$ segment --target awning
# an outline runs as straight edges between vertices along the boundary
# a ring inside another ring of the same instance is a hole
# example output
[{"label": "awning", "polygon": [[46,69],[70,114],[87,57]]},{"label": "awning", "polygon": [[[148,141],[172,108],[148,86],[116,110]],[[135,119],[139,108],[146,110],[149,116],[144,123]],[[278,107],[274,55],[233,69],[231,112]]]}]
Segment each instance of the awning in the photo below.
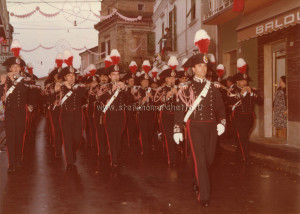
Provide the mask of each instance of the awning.
[{"label": "awning", "polygon": [[249,14],[248,16],[244,16],[240,24],[237,28],[237,32],[238,42],[239,42],[267,34],[277,30],[285,28],[300,23],[300,0],[281,0],[271,5],[253,13]]}]

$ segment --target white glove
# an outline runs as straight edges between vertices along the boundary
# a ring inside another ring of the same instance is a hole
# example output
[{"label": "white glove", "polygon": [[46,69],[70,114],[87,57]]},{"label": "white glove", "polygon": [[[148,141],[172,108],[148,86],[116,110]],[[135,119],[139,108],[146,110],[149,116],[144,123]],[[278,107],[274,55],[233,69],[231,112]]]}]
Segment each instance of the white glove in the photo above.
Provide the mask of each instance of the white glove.
[{"label": "white glove", "polygon": [[176,144],[180,144],[180,141],[183,141],[183,134],[181,133],[175,133],[173,136],[174,140]]},{"label": "white glove", "polygon": [[225,129],[224,125],[220,124],[218,124],[217,127],[218,136],[222,135],[224,133]]},{"label": "white glove", "polygon": [[31,112],[33,111],[33,106],[32,105],[28,105],[28,109],[30,113]]}]

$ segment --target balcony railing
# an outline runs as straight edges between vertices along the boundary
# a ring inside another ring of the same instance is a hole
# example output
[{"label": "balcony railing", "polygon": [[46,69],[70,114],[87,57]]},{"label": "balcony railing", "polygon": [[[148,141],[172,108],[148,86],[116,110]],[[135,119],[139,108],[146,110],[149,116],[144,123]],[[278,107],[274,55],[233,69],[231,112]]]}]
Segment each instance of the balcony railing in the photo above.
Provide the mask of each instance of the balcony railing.
[{"label": "balcony railing", "polygon": [[204,15],[204,21],[219,13],[220,13],[229,7],[233,5],[233,0],[208,0],[208,13]]}]

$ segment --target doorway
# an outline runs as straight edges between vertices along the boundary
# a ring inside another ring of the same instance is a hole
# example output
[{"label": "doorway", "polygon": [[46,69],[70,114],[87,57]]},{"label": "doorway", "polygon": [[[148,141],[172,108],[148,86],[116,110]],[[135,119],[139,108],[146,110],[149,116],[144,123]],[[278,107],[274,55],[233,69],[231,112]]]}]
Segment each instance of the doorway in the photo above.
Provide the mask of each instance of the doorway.
[{"label": "doorway", "polygon": [[[269,110],[273,109],[273,102],[275,98],[275,94],[279,86],[278,84],[281,76],[286,76],[286,72],[287,68],[286,63],[286,42],[287,41],[283,40],[278,41],[267,44],[264,45],[264,137],[278,137],[278,131],[274,126],[274,112]],[[285,142],[287,141],[283,138],[282,138]]]},{"label": "doorway", "polygon": [[[281,76],[286,76],[286,42],[281,42],[277,44],[274,44],[272,47],[273,74],[272,78],[273,82],[272,99],[274,102],[276,92],[279,86],[279,81]],[[273,137],[276,137],[285,139],[286,137],[287,130],[285,129],[279,129],[277,128],[273,125],[272,134]],[[271,123],[274,124],[274,110],[272,116],[273,122]]]},{"label": "doorway", "polygon": [[237,64],[236,66],[237,60],[237,52],[236,50],[232,50],[232,51],[227,52],[223,54],[223,56],[222,61],[226,69],[226,72],[225,77],[232,76],[236,74],[237,70]]}]

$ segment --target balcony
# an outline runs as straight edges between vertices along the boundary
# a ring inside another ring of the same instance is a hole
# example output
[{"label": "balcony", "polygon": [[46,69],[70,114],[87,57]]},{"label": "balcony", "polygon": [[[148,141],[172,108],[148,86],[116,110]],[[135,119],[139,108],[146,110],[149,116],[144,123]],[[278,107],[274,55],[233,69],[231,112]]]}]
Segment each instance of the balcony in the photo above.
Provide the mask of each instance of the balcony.
[{"label": "balcony", "polygon": [[215,25],[219,25],[227,22],[233,19],[242,14],[244,15],[248,15],[248,14],[261,9],[281,0],[244,0],[244,11],[242,12],[236,12],[232,11],[233,5],[233,0],[203,0],[202,3],[202,10],[204,14],[203,18],[203,22],[204,24]]},{"label": "balcony", "polygon": [[205,0],[203,4],[203,11],[208,11],[204,16],[203,23],[206,24],[210,24],[212,25],[217,24],[221,24],[226,22],[234,18],[239,14],[235,12],[232,12],[233,2],[233,0],[209,0],[207,1]]}]

